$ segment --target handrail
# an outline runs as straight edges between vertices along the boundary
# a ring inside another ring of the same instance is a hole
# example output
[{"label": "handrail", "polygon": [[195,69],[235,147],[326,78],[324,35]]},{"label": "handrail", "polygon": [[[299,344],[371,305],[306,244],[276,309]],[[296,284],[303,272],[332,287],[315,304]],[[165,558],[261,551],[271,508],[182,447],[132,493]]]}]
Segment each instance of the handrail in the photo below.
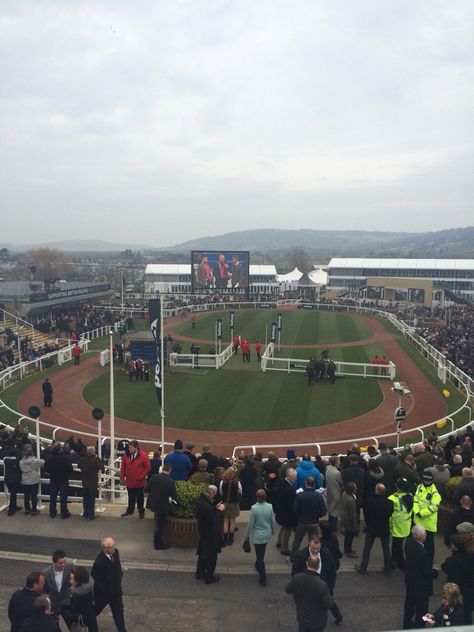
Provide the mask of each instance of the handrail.
[{"label": "handrail", "polygon": [[[26,325],[34,330],[34,325],[31,323],[15,314],[13,314],[3,308],[0,308],[4,315],[6,314],[15,320],[16,322],[19,321]],[[5,321],[5,318],[2,320]]]}]

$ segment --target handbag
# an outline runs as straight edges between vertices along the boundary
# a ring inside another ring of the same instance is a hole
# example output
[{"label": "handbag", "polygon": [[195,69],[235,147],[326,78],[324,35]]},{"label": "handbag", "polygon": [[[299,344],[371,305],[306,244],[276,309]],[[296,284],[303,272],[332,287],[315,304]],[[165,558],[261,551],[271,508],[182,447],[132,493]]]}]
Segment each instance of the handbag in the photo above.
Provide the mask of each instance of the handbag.
[{"label": "handbag", "polygon": [[70,628],[70,632],[88,632],[88,627],[84,622],[82,615],[79,615],[77,622],[72,623]]},{"label": "handbag", "polygon": [[251,548],[250,544],[249,537],[246,537],[243,542],[242,549],[245,551],[243,552],[249,553],[251,552]]}]

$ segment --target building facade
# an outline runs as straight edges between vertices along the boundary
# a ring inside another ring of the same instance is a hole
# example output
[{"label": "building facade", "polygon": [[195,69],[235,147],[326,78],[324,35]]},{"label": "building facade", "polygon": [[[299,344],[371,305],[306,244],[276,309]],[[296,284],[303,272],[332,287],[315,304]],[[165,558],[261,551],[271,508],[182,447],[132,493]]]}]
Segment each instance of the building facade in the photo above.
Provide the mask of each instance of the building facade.
[{"label": "building facade", "polygon": [[[328,266],[328,290],[362,292],[368,285],[368,279],[374,287],[378,277],[393,289],[416,289],[423,284],[416,284],[416,281],[426,280],[432,282],[432,295],[429,302],[434,301],[448,301],[457,298],[474,303],[474,259],[405,259],[371,258],[332,258]],[[396,283],[395,279],[404,279],[403,283]],[[383,287],[382,281],[378,286]],[[412,281],[411,286],[408,280]],[[430,289],[425,285],[426,290]]]}]

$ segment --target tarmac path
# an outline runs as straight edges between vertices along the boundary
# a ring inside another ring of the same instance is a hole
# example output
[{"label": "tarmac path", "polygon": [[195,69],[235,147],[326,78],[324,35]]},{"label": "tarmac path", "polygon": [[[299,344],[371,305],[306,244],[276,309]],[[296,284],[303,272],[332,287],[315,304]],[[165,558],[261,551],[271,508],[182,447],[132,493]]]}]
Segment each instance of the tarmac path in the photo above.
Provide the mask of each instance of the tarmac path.
[{"label": "tarmac path", "polygon": [[[235,446],[285,446],[275,451],[280,455],[286,454],[286,446],[305,443],[329,442],[322,452],[326,455],[336,451],[344,451],[352,441],[360,438],[394,432],[393,412],[398,403],[398,397],[391,390],[391,381],[379,380],[384,397],[383,402],[375,409],[363,415],[340,422],[311,428],[258,432],[230,432],[199,430],[183,430],[171,427],[165,427],[165,441],[173,442],[178,438],[193,442],[199,452],[205,443],[210,444],[216,454],[230,455]],[[412,394],[405,403],[407,410],[407,419],[404,423],[404,429],[415,428],[444,417],[447,412],[446,401],[423,372],[398,344],[396,336],[388,332],[378,319],[360,315],[368,323],[373,333],[370,342],[379,342],[383,347],[387,356],[393,361]],[[97,425],[91,415],[92,407],[81,397],[84,386],[108,369],[98,366],[98,354],[94,353],[92,357],[82,356],[80,366],[68,366],[54,375],[54,399],[52,408],[43,408],[40,420],[57,426],[70,429],[71,433],[97,432]],[[115,417],[115,439],[135,438],[150,448],[160,440],[161,434],[160,427],[148,425]],[[25,415],[30,405],[41,401],[41,377],[21,393],[17,403],[18,410]],[[110,417],[105,415],[102,425],[104,435],[110,435]],[[172,326],[182,319],[176,318],[166,323],[165,332],[173,332]],[[57,435],[64,439],[70,433],[62,431]],[[388,443],[395,443],[394,434]],[[357,341],[360,346],[368,341]],[[337,440],[345,443],[337,445]]]}]

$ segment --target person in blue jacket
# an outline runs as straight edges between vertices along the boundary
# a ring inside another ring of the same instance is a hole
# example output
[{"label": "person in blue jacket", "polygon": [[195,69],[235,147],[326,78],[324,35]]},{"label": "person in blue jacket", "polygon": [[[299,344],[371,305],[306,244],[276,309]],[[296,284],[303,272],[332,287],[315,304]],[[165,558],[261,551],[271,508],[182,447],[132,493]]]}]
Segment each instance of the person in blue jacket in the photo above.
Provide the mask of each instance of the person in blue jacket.
[{"label": "person in blue jacket", "polygon": [[320,471],[316,468],[311,460],[309,455],[305,454],[300,464],[296,469],[297,475],[297,479],[296,486],[298,490],[300,488],[305,489],[305,482],[308,477],[312,477],[315,482],[314,488],[319,489],[322,484],[322,479]]},{"label": "person in blue jacket", "polygon": [[172,469],[169,476],[175,481],[182,480],[187,480],[192,470],[192,464],[189,458],[183,451],[183,444],[181,440],[176,440],[174,446],[174,450],[165,457],[164,463],[170,465]]},{"label": "person in blue jacket", "polygon": [[256,558],[255,567],[259,574],[259,582],[262,586],[266,586],[266,572],[264,560],[266,546],[277,529],[272,505],[266,501],[266,494],[265,490],[261,489],[256,492],[256,497],[257,501],[251,508],[249,521],[246,528],[245,537],[251,536],[255,548]]}]

